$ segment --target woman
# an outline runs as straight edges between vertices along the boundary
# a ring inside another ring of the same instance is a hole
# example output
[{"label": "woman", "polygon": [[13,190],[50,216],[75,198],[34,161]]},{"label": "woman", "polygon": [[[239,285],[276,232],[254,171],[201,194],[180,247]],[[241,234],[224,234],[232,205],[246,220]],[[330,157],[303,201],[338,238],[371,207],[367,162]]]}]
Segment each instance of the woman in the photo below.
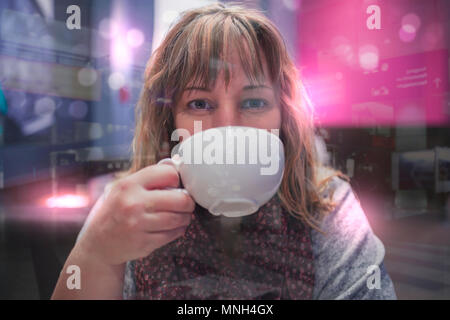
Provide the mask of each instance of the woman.
[{"label": "woman", "polygon": [[[270,21],[258,12],[237,6],[214,5],[185,12],[152,56],[146,69],[145,84],[136,113],[137,123],[133,145],[134,157],[130,172],[107,187],[103,196],[93,208],[81,236],[69,256],[54,292],[53,298],[123,298],[162,299],[394,299],[395,295],[391,281],[383,266],[384,246],[372,231],[348,184],[331,171],[320,168],[315,155],[313,127],[298,85],[298,75],[278,31]],[[239,219],[214,217],[195,203],[180,185],[178,172],[169,165],[155,165],[159,160],[166,157],[174,144],[169,138],[175,129],[187,129],[192,135],[194,121],[201,121],[203,129],[232,125],[280,130],[280,137],[285,147],[285,173],[278,193],[255,214]],[[70,265],[78,265],[82,271],[81,290],[67,290],[66,283],[69,275],[64,272]]]}]

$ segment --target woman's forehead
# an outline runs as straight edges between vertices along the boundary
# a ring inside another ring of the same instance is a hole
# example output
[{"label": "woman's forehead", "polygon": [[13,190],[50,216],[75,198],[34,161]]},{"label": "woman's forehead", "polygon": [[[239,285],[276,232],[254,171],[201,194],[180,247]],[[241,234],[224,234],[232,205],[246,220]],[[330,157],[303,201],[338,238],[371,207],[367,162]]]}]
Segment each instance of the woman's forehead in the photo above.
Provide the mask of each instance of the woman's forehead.
[{"label": "woman's forehead", "polygon": [[[204,77],[204,79],[198,79],[194,78],[190,80],[186,86],[186,88],[195,87],[204,87],[211,88],[220,85],[224,85],[227,71],[229,74],[231,85],[262,85],[271,86],[272,84],[268,69],[267,63],[265,58],[262,54],[262,73],[257,75],[249,76],[246,72],[242,62],[238,55],[237,50],[235,50],[225,58],[210,58],[209,67],[212,71],[213,77]],[[208,84],[201,80],[205,80],[208,78],[210,80]],[[259,82],[254,80],[259,78]]]}]

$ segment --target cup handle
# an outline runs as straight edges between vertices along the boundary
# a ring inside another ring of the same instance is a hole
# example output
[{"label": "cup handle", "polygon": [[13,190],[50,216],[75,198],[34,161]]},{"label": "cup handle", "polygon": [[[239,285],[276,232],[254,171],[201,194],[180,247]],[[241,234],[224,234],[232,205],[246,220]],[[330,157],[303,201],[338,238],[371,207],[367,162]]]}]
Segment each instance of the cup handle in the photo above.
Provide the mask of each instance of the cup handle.
[{"label": "cup handle", "polygon": [[173,166],[179,173],[179,170],[181,162],[181,158],[177,155],[176,155],[172,158],[165,158],[161,160],[156,165],[165,164]]},{"label": "cup handle", "polygon": [[[177,155],[176,155],[172,158],[165,158],[160,160],[157,164],[158,165],[164,164],[169,165],[170,165],[176,169],[179,174],[180,172],[180,170],[179,170],[181,162],[181,158]],[[179,189],[188,194],[189,194],[187,190],[185,188]],[[171,188],[169,187],[165,189],[178,189],[180,188]]]}]

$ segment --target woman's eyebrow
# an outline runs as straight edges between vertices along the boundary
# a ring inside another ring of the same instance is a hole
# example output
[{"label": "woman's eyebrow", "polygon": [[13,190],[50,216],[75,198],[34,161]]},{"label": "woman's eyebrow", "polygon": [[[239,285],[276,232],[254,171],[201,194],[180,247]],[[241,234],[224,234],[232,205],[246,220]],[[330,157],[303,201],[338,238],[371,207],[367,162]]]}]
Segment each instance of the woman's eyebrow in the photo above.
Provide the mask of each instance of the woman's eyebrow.
[{"label": "woman's eyebrow", "polygon": [[210,88],[202,87],[187,87],[183,90],[186,91],[194,91],[192,90],[206,91],[210,92],[211,90]]},{"label": "woman's eyebrow", "polygon": [[243,87],[243,90],[250,90],[255,89],[264,88],[268,89],[273,90],[273,88],[269,86],[265,85],[248,85]]},{"label": "woman's eyebrow", "polygon": [[[273,90],[273,88],[269,86],[265,85],[247,85],[243,87],[242,90],[250,90],[262,88]],[[201,91],[205,91],[210,92],[211,90],[210,88],[202,87],[197,87],[191,86],[193,87],[187,87],[183,90],[186,91],[192,91],[196,90]]]}]

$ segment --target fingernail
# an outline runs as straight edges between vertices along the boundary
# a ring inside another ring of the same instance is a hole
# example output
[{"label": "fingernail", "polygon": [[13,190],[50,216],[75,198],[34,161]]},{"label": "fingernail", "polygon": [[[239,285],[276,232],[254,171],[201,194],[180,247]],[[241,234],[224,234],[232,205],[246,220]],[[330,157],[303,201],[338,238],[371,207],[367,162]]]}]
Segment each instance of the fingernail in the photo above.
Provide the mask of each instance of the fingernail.
[{"label": "fingernail", "polygon": [[188,191],[187,190],[182,188],[180,188],[176,189],[176,190],[183,193],[187,195],[189,195]]}]

